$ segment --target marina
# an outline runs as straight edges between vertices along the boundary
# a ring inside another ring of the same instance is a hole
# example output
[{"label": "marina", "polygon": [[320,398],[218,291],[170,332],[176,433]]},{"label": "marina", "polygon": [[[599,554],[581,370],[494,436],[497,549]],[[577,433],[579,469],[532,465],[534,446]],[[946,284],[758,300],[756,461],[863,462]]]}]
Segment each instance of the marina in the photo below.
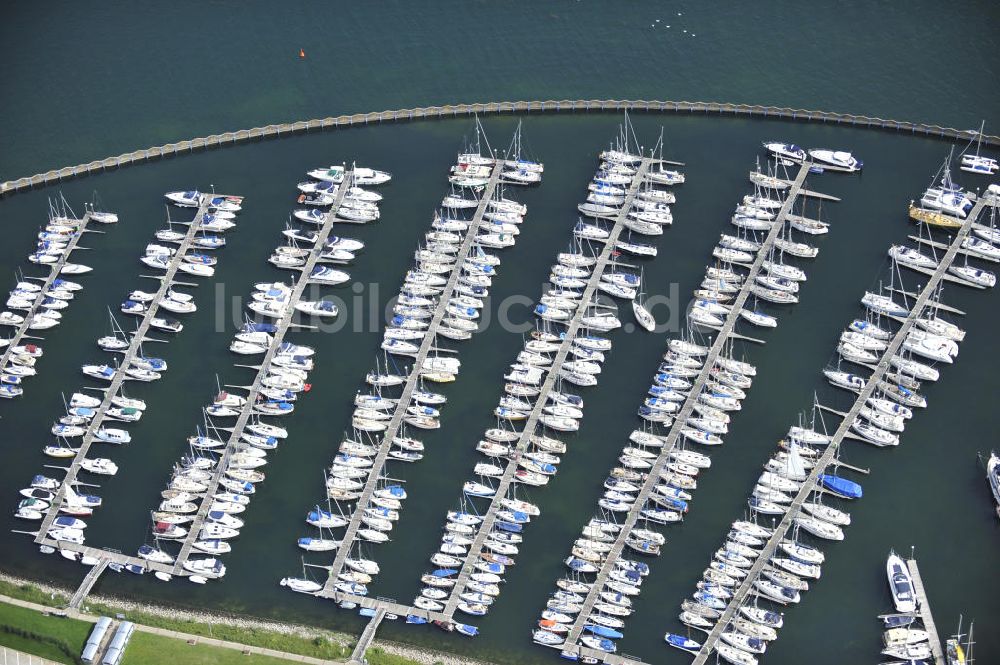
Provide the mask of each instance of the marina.
[{"label": "marina", "polygon": [[[379,449],[357,501],[358,508],[352,514],[325,583],[323,593],[329,597],[339,598],[339,593],[335,588],[346,560],[351,552],[364,512],[361,508],[369,506],[374,492],[383,484],[383,469],[394,439],[401,428],[421,376],[421,372],[436,342],[436,330],[440,326],[461,273],[453,269],[441,293],[428,326],[428,331],[422,339],[398,401],[382,437]],[[503,168],[502,162],[498,162],[491,167],[488,183],[483,191],[474,216],[465,235],[456,263],[469,257],[489,202],[498,186]]]},{"label": "marina", "polygon": [[[387,619],[383,614],[382,622],[374,622],[370,633],[373,637],[376,630],[382,635],[392,636],[389,639],[396,639],[397,635],[400,630],[413,630],[408,626],[402,628],[403,621],[392,622],[393,614],[401,618],[405,616],[409,616],[413,619],[411,623],[416,624],[425,621],[429,623],[437,621],[445,625],[458,625],[467,626],[467,624],[461,623],[457,623],[468,619],[461,619],[457,606],[465,600],[460,598],[460,593],[454,593],[452,589],[448,589],[449,595],[442,599],[445,603],[456,597],[459,599],[456,603],[454,612],[450,615],[442,609],[441,611],[433,610],[428,610],[422,607],[417,606],[413,603],[399,602],[380,597],[364,596],[360,596],[349,593],[340,592],[335,597],[331,596],[331,598],[349,608],[366,611],[371,610],[372,614],[363,613],[361,616],[373,619],[380,609],[385,611],[385,615],[389,615]],[[183,569],[179,570],[176,564],[167,565],[154,562],[150,562],[138,557],[131,557],[95,547],[87,547],[69,543],[71,544],[65,544],[61,547],[67,552],[71,552],[76,551],[85,554],[88,560],[100,561],[103,559],[107,559],[109,563],[127,565],[131,565],[144,570],[149,574],[156,573],[163,573],[167,575],[174,576],[187,577],[184,573]],[[587,657],[599,657],[602,661],[610,663],[618,663],[637,662],[637,658],[626,653],[618,653],[614,654],[606,653],[597,649],[591,650],[585,646],[580,646],[578,652],[580,656]],[[494,515],[494,526],[498,520],[495,515],[504,509],[503,505],[494,508],[494,504],[499,504],[499,500],[493,501],[490,497],[486,497],[482,508],[475,511],[480,516],[485,516],[492,508]],[[379,484],[384,487],[396,483],[401,483],[401,481],[393,479],[399,477],[400,473],[387,473],[382,475]],[[609,266],[613,264],[620,269],[631,269],[638,272],[638,266],[631,266],[621,262],[621,257],[613,257],[608,262]],[[733,326],[732,334],[729,337],[730,340],[739,339],[740,337],[749,338],[752,334],[754,338],[764,336],[752,333],[745,335],[741,334],[748,331],[742,330],[736,333],[736,327]],[[228,439],[233,432],[228,432],[228,424],[227,427],[211,426],[207,433],[212,436],[216,435],[212,432],[226,432],[224,439]],[[508,575],[509,579],[508,584],[512,583],[520,577],[525,574],[524,569],[519,568],[516,570],[511,570]],[[88,576],[89,580],[85,580],[80,589],[87,588],[83,592],[84,596],[89,593],[92,586],[96,581],[93,576]],[[476,551],[476,542],[474,538],[477,535],[480,525],[477,524],[474,532],[468,536],[473,540],[472,546],[468,552]],[[448,351],[441,349],[429,352],[428,357],[434,357],[436,354],[439,357],[447,357]],[[489,538],[490,533],[486,533],[482,541],[482,546],[479,547],[478,551],[485,552],[485,546],[486,542],[496,542]],[[536,493],[529,490],[530,494],[524,496],[523,498],[535,501],[541,498],[542,494]],[[635,523],[638,528],[643,528],[649,525],[644,523],[645,518],[641,516],[636,519]],[[518,487],[522,489],[527,489],[522,484],[513,479],[508,486],[508,489],[514,487]],[[492,480],[486,483],[494,488],[498,487],[495,481],[502,480],[502,476],[498,477],[491,476]],[[399,590],[389,585],[385,590],[390,595],[399,595]],[[466,584],[473,581],[472,576],[476,571],[473,566],[470,570],[469,575],[464,577]],[[753,294],[748,297],[744,308],[753,312],[755,308],[749,305],[753,298]],[[474,622],[478,624],[479,629],[485,632],[490,625],[489,623]],[[197,558],[197,555],[192,545],[191,549],[188,553],[188,559]],[[652,659],[649,655],[645,655],[641,660],[648,662],[657,662],[654,656]],[[386,370],[391,371],[396,370],[395,360],[393,363],[386,365]],[[559,481],[550,483],[558,489],[552,491],[558,493],[561,491]],[[718,330],[713,331],[711,327],[700,326],[698,329],[708,329],[713,336]],[[410,364],[412,356],[403,356],[404,360],[404,364]],[[240,386],[228,386],[227,384],[226,388],[234,393]],[[386,391],[381,394],[384,396],[389,396],[388,399],[395,399],[397,398]],[[568,354],[562,357],[562,361],[567,362],[572,362]],[[362,434],[358,441],[362,443],[366,443],[366,435]],[[259,361],[255,359],[251,366],[255,368],[260,367]],[[358,531],[368,526],[365,522],[361,522],[358,527]],[[721,355],[728,356],[732,352],[728,349],[724,349]],[[786,178],[788,182],[795,183],[796,177],[794,176]],[[247,533],[250,529],[246,529],[243,533],[242,538],[252,537]],[[512,421],[516,426],[520,427],[525,421],[516,421]],[[541,506],[543,511],[545,510],[546,502],[543,501],[536,504]],[[800,191],[798,198],[799,203],[806,195]],[[522,452],[532,452],[530,443]],[[594,604],[605,602],[605,599],[598,597]],[[621,548],[621,552],[625,557],[624,552],[627,552],[628,547],[627,545]],[[418,380],[418,384],[414,391],[424,389]],[[362,557],[366,555],[356,547],[354,552],[358,552]],[[475,498],[477,505],[484,500],[483,498]],[[181,546],[186,543],[188,539],[184,539],[178,542]],[[984,223],[979,225],[985,229],[991,228]],[[209,519],[203,519],[201,523],[203,525],[208,523]],[[507,460],[502,460],[502,467],[507,465]],[[507,586],[503,593],[506,594],[511,587]],[[364,543],[363,547],[368,551],[369,545]],[[471,593],[467,585],[464,593]],[[841,195],[845,192],[836,190],[836,194]],[[478,643],[485,638],[480,637],[475,641]],[[840,228],[834,229],[831,226],[831,230],[839,232]],[[442,483],[446,490],[449,483]],[[532,403],[536,403],[536,400],[533,398],[529,400]],[[233,383],[251,383],[249,382],[237,381]],[[556,389],[557,387],[554,382],[551,388]],[[539,418],[543,415],[543,411],[539,411]],[[647,267],[646,274],[648,280],[649,271]],[[651,448],[654,454],[660,452]],[[328,537],[324,532],[321,537],[326,538]],[[655,462],[655,458],[650,458],[650,462]],[[309,558],[313,558],[314,554],[308,554]],[[97,592],[103,593],[100,586]],[[696,337],[691,340],[702,341]],[[509,498],[513,495],[507,494],[505,498]],[[551,656],[539,656],[539,658],[546,658]],[[797,210],[791,214],[794,215],[800,211]],[[544,326],[540,332],[546,332]],[[631,412],[634,418],[634,406]],[[632,651],[627,646],[625,651]],[[473,501],[467,497],[466,502]],[[607,220],[609,228],[611,220]],[[588,399],[594,399],[589,395],[587,395]],[[177,585],[161,585],[164,587]],[[761,253],[767,253],[765,248]],[[399,542],[394,546],[399,548]],[[117,581],[113,583],[117,586],[119,584]],[[627,310],[628,301],[626,301],[626,310]],[[746,270],[746,268],[742,268],[741,272]],[[630,625],[635,619],[629,621]],[[414,467],[407,467],[403,466],[404,469]],[[109,579],[105,574],[104,579]],[[806,216],[804,213],[798,216]],[[663,246],[659,249],[663,252]],[[810,280],[814,276],[810,274]],[[395,478],[389,478],[389,475],[393,476]],[[103,542],[115,542],[106,540]],[[118,579],[116,576],[110,579]],[[500,607],[499,601],[496,606]],[[738,231],[737,235],[743,233]],[[337,512],[335,509],[334,513],[336,516]],[[181,585],[187,587],[192,585]],[[731,299],[727,304],[732,303]],[[319,224],[316,229],[320,229]],[[761,275],[764,271],[759,271]],[[963,305],[963,308],[968,309],[968,308]],[[719,317],[724,319],[729,317]],[[557,346],[559,342],[554,342]],[[580,521],[576,521],[578,526]],[[323,568],[329,569],[325,565]],[[382,593],[382,588],[378,590]],[[519,447],[516,445],[511,448]],[[388,455],[385,459],[389,460]],[[669,460],[668,463],[675,461]],[[617,518],[620,522],[621,517]],[[359,539],[355,538],[356,543]],[[940,252],[937,257],[940,258]],[[459,579],[456,575],[456,581]],[[647,593],[650,593],[648,589],[647,587]],[[748,266],[753,264],[747,263]],[[592,503],[590,508],[593,509]],[[233,541],[234,546],[237,544]],[[803,185],[802,189],[806,189]],[[831,199],[823,199],[828,201]],[[963,303],[955,303],[961,305]],[[716,229],[716,234],[719,232]],[[692,447],[689,444],[688,448]],[[393,465],[396,466],[401,466],[403,465]],[[560,481],[563,479],[560,476]],[[699,504],[699,509],[702,507]],[[353,556],[353,553],[348,556]],[[490,629],[492,634],[493,629]],[[841,198],[839,196],[834,198]],[[750,341],[745,339],[743,341]],[[643,426],[645,428],[650,426]],[[593,479],[591,476],[591,483]],[[229,563],[227,560],[227,567]],[[443,318],[448,315],[444,315]],[[465,379],[464,375],[462,378]],[[550,576],[548,579],[551,580]],[[471,640],[469,643],[472,644]]]},{"label": "marina", "polygon": [[[49,534],[53,523],[68,504],[79,505],[74,487],[80,482],[78,478],[93,443],[102,440],[103,426],[110,409],[115,408],[125,381],[132,378],[127,370],[135,365],[137,359],[142,359],[142,344],[149,341],[148,334],[162,304],[177,283],[175,279],[179,270],[185,263],[185,257],[199,236],[201,223],[218,195],[199,195],[197,202],[198,208],[194,219],[188,226],[173,254],[159,260],[159,264],[163,269],[163,274],[154,278],[159,280],[159,287],[149,300],[135,331],[125,347],[116,369],[109,368],[108,386],[103,391],[103,397],[92,413],[71,462],[50,501],[34,540],[39,545],[62,549],[68,544],[65,540],[51,538]],[[84,550],[70,550],[80,552]]]},{"label": "marina", "polygon": [[[645,533],[655,523],[647,518],[651,506],[654,513],[666,500],[679,508],[685,502],[672,499],[668,493],[655,503],[649,501],[654,493],[663,491],[662,481],[671,479],[665,465],[672,464],[676,467],[675,450],[683,448],[686,441],[693,438],[693,432],[704,432],[703,437],[712,436],[706,429],[693,429],[692,422],[699,423],[695,409],[702,401],[708,383],[721,371],[730,371],[734,366],[732,359],[720,364],[718,359],[728,352],[737,322],[741,320],[745,304],[758,284],[757,278],[766,262],[775,270],[771,251],[774,244],[785,230],[785,222],[794,207],[812,164],[806,162],[800,167],[793,180],[787,183],[784,198],[767,234],[757,245],[756,256],[750,264],[735,262],[738,266],[749,270],[733,300],[720,326],[707,326],[718,333],[710,347],[702,347],[699,373],[691,378],[689,391],[664,426],[666,430],[662,435],[648,434],[643,437],[638,429],[632,436],[631,451],[646,438],[654,439],[660,451],[648,454],[652,461],[643,461],[639,468],[645,470],[636,478],[642,482],[621,508],[627,510],[625,518],[619,523],[614,513],[606,510],[615,506],[602,500],[599,516],[594,518],[584,533],[595,532],[592,537],[597,537],[604,528],[596,525],[606,524],[610,537],[599,536],[601,541],[610,541],[603,545],[598,559],[600,563],[593,580],[587,582],[588,590],[561,643],[552,640],[554,646],[562,649],[565,655],[598,657],[603,651],[576,644],[584,634],[586,626],[601,625],[601,616],[595,616],[594,607],[598,602],[605,606],[610,573],[622,569],[623,555],[636,529],[645,525]],[[686,342],[677,339],[670,344],[671,349],[684,350]],[[731,270],[735,263],[722,262],[723,270]],[[613,649],[609,641],[604,641],[604,653]],[[658,553],[658,546],[649,541],[654,550],[651,554]],[[621,588],[621,582],[611,587]]]},{"label": "marina", "polygon": [[[532,6],[447,0],[439,3],[241,4],[170,5],[21,3],[5,20],[5,122],[0,128],[0,259],[10,291],[0,312],[0,486],[8,488],[0,551],[0,644],[11,659],[112,664],[297,662],[378,665],[688,665],[782,665],[805,662],[970,665],[1000,662],[1000,594],[995,594],[1000,486],[996,280],[1000,270],[1000,101],[995,0],[941,6],[934,2],[764,5],[544,0]],[[199,213],[201,222],[165,293],[161,281]],[[156,308],[138,348],[129,351],[152,307]]]},{"label": "marina", "polygon": [[229,431],[229,436],[212,472],[201,500],[174,562],[172,575],[184,574],[198,540],[205,537],[203,529],[213,510],[219,507],[221,502],[215,500],[220,489],[220,484],[230,471],[232,457],[248,447],[243,443],[251,417],[259,412],[259,404],[264,398],[261,393],[267,378],[272,375],[275,360],[279,353],[284,353],[285,336],[294,324],[293,319],[297,311],[294,306],[299,303],[307,286],[314,282],[316,269],[327,250],[327,242],[344,200],[353,185],[355,177],[353,170],[345,170],[330,207],[316,231],[312,248],[308,251],[286,298],[282,303],[281,314],[275,322],[269,343],[245,398],[234,425],[230,428],[222,428]]},{"label": "marina", "polygon": [[[912,305],[898,314],[889,309],[888,316],[898,321],[900,326],[886,342],[884,351],[874,366],[870,377],[860,379],[852,390],[859,395],[850,410],[845,413],[835,432],[828,436],[822,435],[825,447],[797,488],[787,507],[781,509],[781,521],[772,529],[767,529],[768,535],[742,578],[711,627],[705,640],[700,646],[694,661],[696,665],[706,664],[714,651],[719,650],[720,638],[725,634],[740,611],[752,597],[759,595],[760,586],[756,583],[786,540],[789,531],[801,524],[802,509],[814,494],[826,491],[831,487],[831,478],[827,473],[827,468],[837,465],[841,442],[846,438],[859,439],[857,425],[859,416],[894,365],[891,360],[897,356],[916,324],[926,312],[938,308],[935,298],[944,275],[960,250],[972,227],[972,223],[963,223],[951,241],[937,268],[917,295]],[[975,222],[985,207],[995,205],[995,199],[989,195],[979,198],[967,219]],[[843,539],[843,535],[838,528],[823,537],[836,540]],[[797,603],[797,593],[787,597]],[[874,300],[869,299],[869,307],[875,307]],[[834,490],[841,493],[839,485]]]},{"label": "marina", "polygon": [[[300,538],[300,548],[315,551],[337,549],[332,566],[317,566],[327,571],[327,580],[321,585],[305,578],[285,578],[281,584],[297,591],[333,599],[346,607],[354,607],[367,593],[366,583],[379,571],[376,562],[358,557],[362,542],[385,542],[407,494],[387,476],[388,461],[418,462],[422,457],[423,443],[406,435],[405,428],[439,429],[439,406],[448,398],[424,389],[425,382],[449,383],[455,380],[461,364],[452,350],[439,347],[439,337],[460,341],[470,338],[500,259],[484,250],[511,247],[527,208],[503,196],[504,184],[521,185],[540,182],[543,167],[520,157],[520,128],[515,134],[509,158],[482,155],[478,148],[481,135],[477,126],[476,150],[459,155],[458,162],[451,170],[452,193],[441,202],[445,212],[435,216],[432,231],[425,234],[426,249],[417,249],[415,267],[409,271],[380,346],[386,354],[384,375],[379,367],[365,377],[374,393],[356,395],[352,436],[345,439],[327,477],[327,512],[317,504],[306,520],[321,531],[345,528],[341,540]],[[397,366],[396,356],[413,360],[405,375],[388,373]],[[400,386],[399,397],[383,396],[383,389]],[[353,511],[344,517],[342,505],[355,500]],[[338,502],[338,514],[329,509],[329,500]],[[461,210],[473,210],[469,220],[462,219]]]},{"label": "marina", "polygon": [[[515,499],[511,489],[518,479],[514,476],[522,466],[522,457],[528,450],[538,432],[544,432],[544,423],[540,421],[559,380],[565,376],[559,371],[549,371],[541,384],[539,395],[533,404],[515,441],[504,469],[494,488],[494,498],[481,518],[461,569],[445,603],[444,612],[447,616],[453,616],[475,570],[475,565],[483,555],[486,540],[495,531],[499,511],[509,508],[504,499]],[[597,256],[572,317],[569,321],[552,356],[551,366],[556,369],[564,366],[578,336],[590,332],[582,321],[591,314],[588,307],[594,300],[603,276],[617,251],[619,237],[626,228],[625,223],[632,208],[632,204],[645,180],[651,165],[661,162],[650,157],[643,157],[635,163],[635,168],[620,210],[616,213],[600,252]]]}]

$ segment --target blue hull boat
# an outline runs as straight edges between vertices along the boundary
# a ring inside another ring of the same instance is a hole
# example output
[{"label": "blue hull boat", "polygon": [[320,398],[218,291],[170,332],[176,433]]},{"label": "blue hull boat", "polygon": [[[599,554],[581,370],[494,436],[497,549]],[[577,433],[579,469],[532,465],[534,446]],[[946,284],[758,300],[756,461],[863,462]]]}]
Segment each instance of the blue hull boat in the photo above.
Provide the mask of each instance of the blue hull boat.
[{"label": "blue hull boat", "polygon": [[820,483],[824,488],[833,493],[845,498],[856,499],[862,497],[863,493],[861,485],[850,480],[834,475],[824,474],[819,477]]},{"label": "blue hull boat", "polygon": [[587,624],[584,629],[595,635],[606,638],[615,639],[619,639],[623,637],[622,633],[616,630],[604,626]]}]

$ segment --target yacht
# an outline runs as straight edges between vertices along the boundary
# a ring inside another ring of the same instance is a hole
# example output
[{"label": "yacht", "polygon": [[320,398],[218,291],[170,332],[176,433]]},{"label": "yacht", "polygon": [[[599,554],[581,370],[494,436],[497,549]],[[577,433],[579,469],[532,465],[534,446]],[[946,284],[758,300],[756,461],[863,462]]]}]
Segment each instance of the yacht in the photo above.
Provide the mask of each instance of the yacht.
[{"label": "yacht", "polygon": [[809,151],[809,155],[813,161],[825,168],[832,167],[837,170],[851,172],[860,171],[863,166],[863,162],[854,157],[850,152],[821,149],[814,149]]},{"label": "yacht", "polygon": [[911,613],[917,611],[917,603],[915,590],[910,572],[904,560],[891,550],[886,562],[886,573],[895,608],[899,613]]},{"label": "yacht", "polygon": [[991,452],[990,457],[987,463],[987,476],[993,495],[996,506],[996,510],[999,517],[1000,515],[1000,459],[995,452]]},{"label": "yacht", "polygon": [[201,198],[201,194],[196,191],[185,191],[169,192],[164,195],[170,202],[179,207],[199,207]]},{"label": "yacht", "polygon": [[936,187],[932,185],[925,191],[920,200],[921,206],[940,211],[949,215],[964,219],[974,205],[974,195],[964,192],[961,187],[954,184],[951,179],[949,163],[950,159],[950,154],[942,168],[940,184]]},{"label": "yacht", "polygon": [[768,151],[778,157],[796,162],[803,162],[807,157],[806,151],[802,148],[794,144],[775,142],[763,143],[763,145]]}]

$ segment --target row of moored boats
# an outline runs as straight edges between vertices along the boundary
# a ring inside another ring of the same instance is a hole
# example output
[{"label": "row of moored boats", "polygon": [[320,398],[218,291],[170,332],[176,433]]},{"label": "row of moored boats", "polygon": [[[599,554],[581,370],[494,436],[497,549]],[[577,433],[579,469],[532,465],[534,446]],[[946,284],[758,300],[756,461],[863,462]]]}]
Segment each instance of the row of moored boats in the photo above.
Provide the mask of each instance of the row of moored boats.
[{"label": "row of moored boats", "polygon": [[[63,199],[57,203],[50,201],[48,223],[38,231],[35,250],[27,257],[31,263],[48,269],[48,274],[36,277],[22,277],[9,292],[5,310],[0,313],[0,325],[12,328],[14,335],[0,339],[2,358],[0,362],[0,398],[11,399],[23,395],[23,379],[37,374],[36,363],[43,353],[42,347],[34,342],[36,333],[58,326],[67,307],[83,287],[80,283],[66,279],[63,275],[81,275],[92,271],[91,266],[69,262],[70,255],[83,235],[90,221],[106,225],[117,223],[117,214],[89,209],[83,219],[77,219]],[[25,343],[27,337],[33,341]]]},{"label": "row of moored boats", "polygon": [[[82,365],[82,374],[100,383],[96,395],[83,389],[73,393],[64,405],[66,411],[50,429],[56,441],[42,449],[46,456],[70,461],[66,478],[61,480],[40,475],[21,493],[25,498],[19,505],[16,515],[24,519],[42,521],[50,511],[58,511],[44,536],[56,542],[58,547],[42,545],[43,552],[50,553],[57,549],[67,558],[92,565],[97,561],[63,545],[84,545],[88,517],[102,504],[101,498],[80,489],[86,486],[79,478],[79,472],[97,476],[117,475],[118,465],[107,457],[89,457],[91,442],[117,446],[129,444],[133,438],[124,425],[139,422],[146,410],[145,400],[125,395],[123,388],[125,381],[150,382],[160,379],[169,366],[164,359],[145,355],[142,344],[151,340],[145,334],[151,329],[176,334],[183,326],[179,321],[158,316],[160,308],[175,313],[190,313],[196,310],[192,295],[175,290],[177,272],[204,277],[213,273],[200,270],[182,271],[182,266],[214,264],[216,257],[187,251],[199,240],[235,227],[234,217],[241,208],[241,197],[187,193],[184,203],[177,202],[185,193],[171,192],[165,196],[179,207],[199,207],[198,213],[182,234],[175,235],[173,224],[156,233],[158,243],[149,245],[140,260],[147,267],[164,271],[156,292],[133,290],[121,308],[123,312],[141,317],[136,334],[126,334],[112,316],[112,334],[97,339],[99,349],[121,357],[121,361]],[[113,562],[112,569],[143,573],[143,566]],[[226,220],[225,228],[205,228],[214,219]]]},{"label": "row of moored boats", "polygon": [[[479,320],[501,261],[496,251],[513,246],[527,211],[526,206],[506,196],[507,186],[539,183],[545,166],[525,159],[500,160],[473,150],[459,154],[449,176],[450,188],[414,256],[413,266],[408,270],[380,342],[386,360],[366,375],[367,391],[354,396],[351,433],[345,437],[326,474],[326,506],[318,505],[306,514],[306,523],[317,530],[315,536],[299,538],[298,545],[309,552],[349,549],[340,569],[333,571],[332,586],[337,593],[358,596],[368,595],[368,586],[380,571],[377,561],[363,556],[363,546],[387,542],[407,496],[402,484],[386,479],[387,462],[417,462],[423,458],[424,442],[409,433],[413,430],[437,430],[440,426],[441,409],[448,397],[427,387],[456,381],[462,363],[452,350],[441,348],[442,340],[467,341],[479,327]],[[317,593],[324,585],[304,577],[282,579],[282,585],[300,593]],[[474,627],[452,622],[441,626],[468,635],[476,634]],[[350,543],[335,535],[345,530],[354,535]],[[409,623],[427,623],[424,617],[409,616]],[[354,608],[354,601],[341,600],[342,607]]]}]

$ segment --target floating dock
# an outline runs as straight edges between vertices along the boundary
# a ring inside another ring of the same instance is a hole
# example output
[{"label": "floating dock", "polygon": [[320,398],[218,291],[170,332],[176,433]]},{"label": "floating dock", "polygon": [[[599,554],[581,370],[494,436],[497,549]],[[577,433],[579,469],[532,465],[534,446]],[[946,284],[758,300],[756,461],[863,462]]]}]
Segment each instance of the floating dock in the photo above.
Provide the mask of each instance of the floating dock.
[{"label": "floating dock", "polygon": [[375,609],[375,613],[371,618],[369,622],[360,636],[347,665],[368,665],[364,655],[374,638],[375,632],[385,617],[387,610],[383,605]]},{"label": "floating dock", "polygon": [[444,316],[461,274],[461,266],[471,252],[484,215],[500,181],[504,165],[503,160],[496,160],[488,182],[482,193],[480,200],[456,258],[455,265],[441,294],[425,335],[422,339],[412,367],[387,427],[382,436],[378,451],[348,524],[323,588],[317,595],[338,600],[344,595],[334,588],[346,560],[355,542],[357,531],[361,527],[364,508],[368,506],[373,493],[377,490],[393,439],[399,431],[411,401],[411,397],[418,384],[423,364],[434,347],[436,331]]},{"label": "floating dock", "polygon": [[101,557],[97,564],[93,565],[80,584],[68,603],[68,607],[72,609],[79,609],[83,601],[93,588],[100,576],[112,561],[107,557]]},{"label": "floating dock", "polygon": [[189,225],[184,238],[169,262],[160,280],[160,285],[142,318],[112,380],[104,391],[104,397],[82,438],[81,444],[40,526],[35,542],[54,547],[79,551],[86,549],[49,538],[47,534],[65,499],[67,487],[76,483],[81,466],[95,440],[95,433],[102,427],[106,412],[112,405],[112,399],[117,396],[127,377],[125,370],[137,356],[149,330],[152,319],[156,317],[161,302],[172,285],[178,269],[198,232],[201,220],[209,209],[209,204],[216,195],[202,195],[201,202],[194,219]]},{"label": "floating dock", "polygon": [[[593,584],[561,648],[572,651],[584,628],[616,562],[622,555],[627,537],[638,521],[649,497],[659,482],[659,474],[671,457],[671,453],[677,445],[687,421],[714,367],[717,359],[727,344],[740,317],[740,312],[749,296],[757,275],[768,256],[769,250],[784,229],[786,217],[792,210],[809,172],[810,163],[805,163],[800,168],[795,178],[768,234],[749,269],[749,273],[731,305],[731,309],[716,337],[688,396],[677,413],[658,456],[641,487],[640,491],[599,571]],[[602,653],[588,648],[587,655],[594,655]]]},{"label": "floating dock", "polygon": [[972,225],[988,202],[987,197],[981,197],[968,216],[968,221],[956,233],[937,269],[917,296],[916,301],[890,342],[870,377],[833,435],[830,443],[818,459],[779,523],[749,570],[747,575],[736,589],[726,608],[708,635],[694,661],[694,665],[704,665],[708,662],[722,633],[732,620],[738,610],[753,592],[753,585],[778,548],[809,496],[819,488],[819,477],[834,460],[843,441],[862,408],[886,373],[893,368],[889,361],[900,349],[903,342],[935,294],[947,270],[959,252],[962,243],[969,235]]},{"label": "floating dock", "polygon": [[213,472],[196,513],[173,566],[172,575],[184,574],[184,565],[190,557],[194,543],[198,540],[212,503],[211,497],[218,491],[219,483],[228,468],[229,459],[234,452],[254,409],[263,381],[267,376],[272,362],[283,342],[296,312],[294,308],[308,284],[313,270],[319,261],[341,205],[353,181],[353,171],[347,171],[339,187],[330,211],[317,231],[317,237],[289,297],[287,310],[277,323],[277,329],[273,334],[273,341],[260,363],[257,373],[249,389],[245,404],[242,408],[234,426],[230,430],[230,436]]},{"label": "floating dock", "polygon": [[929,642],[935,665],[948,665],[942,648],[941,641],[932,614],[930,604],[922,580],[916,560],[911,558],[906,561],[912,580],[918,603],[918,610],[925,629],[929,634]]}]

